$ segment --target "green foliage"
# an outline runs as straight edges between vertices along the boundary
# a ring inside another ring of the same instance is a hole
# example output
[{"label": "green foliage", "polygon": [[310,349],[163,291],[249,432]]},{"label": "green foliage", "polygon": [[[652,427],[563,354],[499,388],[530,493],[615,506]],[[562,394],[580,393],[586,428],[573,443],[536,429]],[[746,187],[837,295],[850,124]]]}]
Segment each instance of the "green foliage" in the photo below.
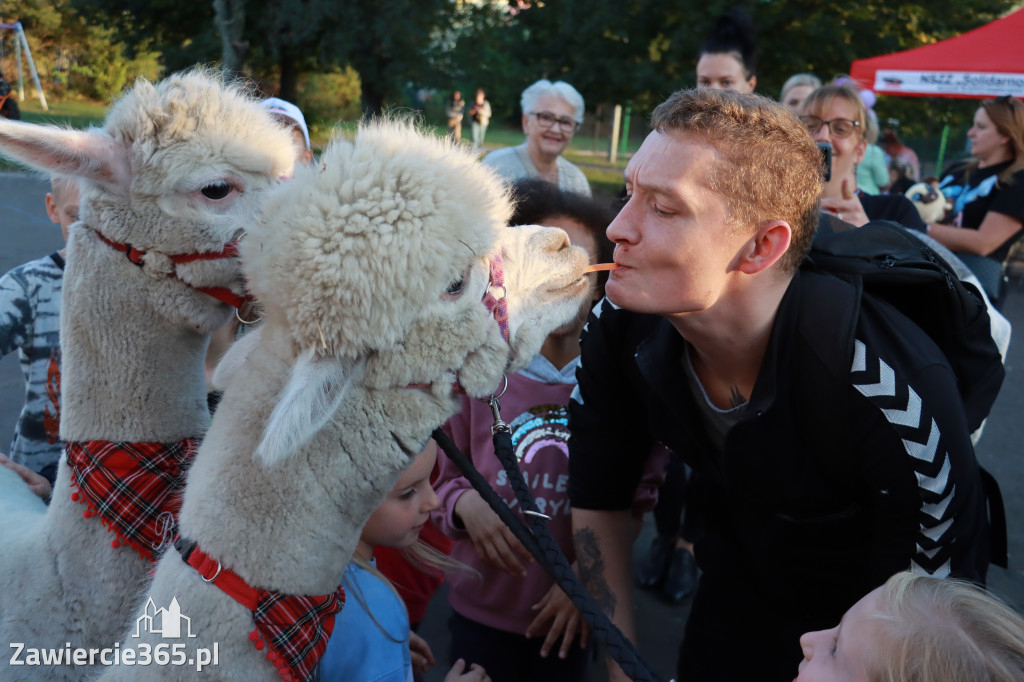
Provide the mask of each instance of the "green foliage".
[{"label": "green foliage", "polygon": [[[693,86],[697,53],[717,17],[736,4],[733,0],[666,3],[661,0],[532,0],[528,4],[506,0],[244,0],[248,74],[266,91],[300,103],[317,118],[353,117],[349,68],[359,75],[361,110],[375,114],[390,105],[426,106],[427,120],[434,121],[439,101],[456,87],[468,94],[483,86],[494,109],[493,124],[518,128],[520,90],[540,77],[567,80],[580,90],[589,105],[588,121],[594,121],[614,103],[632,102],[632,131],[640,131],[654,106],[677,88]],[[212,3],[182,3],[178,0],[8,0],[1,5],[4,20],[22,19],[47,89],[66,85],[95,97],[109,97],[137,75],[177,70],[198,62],[218,62],[222,53]],[[811,0],[745,0],[740,4],[754,19],[761,60],[757,91],[776,97],[783,81],[793,73],[810,71],[826,79],[849,70],[852,61],[937,41],[987,23],[1019,4],[1020,0],[933,0],[929,3],[893,3],[871,0],[854,3],[822,3]],[[951,123],[950,152],[958,150],[976,103],[946,99],[881,97],[875,109],[882,120],[898,119],[904,140],[937,140],[945,123]],[[436,91],[433,100],[422,102],[412,93]],[[0,68],[13,69],[8,35],[7,58]]]},{"label": "green foliage", "polygon": [[[141,43],[132,50],[121,40],[119,30],[105,22],[91,23],[76,15],[74,8],[67,0],[44,2],[40,0],[23,0],[4,4],[4,18],[10,21],[14,16],[22,21],[45,93],[62,95],[70,94],[107,101],[116,96],[126,84],[140,76],[154,79],[160,76],[159,54],[149,48],[149,43]],[[13,34],[9,34],[5,49],[7,57],[3,66],[13,72],[14,48]]]},{"label": "green foliage", "polygon": [[[460,86],[479,83],[487,87],[496,118],[509,122],[517,115],[519,91],[538,77],[561,78],[573,84],[584,96],[591,111],[600,103],[633,103],[634,127],[640,126],[655,105],[676,89],[694,86],[698,49],[709,36],[716,18],[738,3],[727,1],[667,3],[656,0],[538,0],[513,15],[499,4],[489,3],[465,14],[467,26],[455,45],[451,77]],[[929,3],[893,3],[871,0],[854,3],[821,3],[814,0],[749,0],[738,4],[750,14],[755,26],[760,58],[757,92],[777,97],[783,82],[793,73],[812,72],[826,80],[848,71],[853,60],[893,52],[948,38],[990,22],[1019,5],[1019,0],[980,0],[968,4],[954,0],[934,0]],[[945,123],[964,128],[978,104],[941,98],[882,98],[875,108],[881,119],[898,118],[903,138],[938,138]]]},{"label": "green foliage", "polygon": [[77,55],[77,60],[70,68],[69,85],[85,96],[103,101],[109,101],[115,98],[125,86],[140,76],[152,80],[159,78],[160,72],[157,53],[139,50],[134,58],[128,58],[125,44],[116,40],[115,29],[94,25],[82,25],[82,38]]},{"label": "green foliage", "polygon": [[57,0],[71,6],[75,15],[90,25],[104,26],[114,30],[118,40],[124,44],[126,58],[135,59],[142,53],[158,50],[161,67],[167,74],[200,63],[212,63],[220,58],[220,36],[213,21],[212,2],[182,2],[178,0]]},{"label": "green foliage", "polygon": [[297,101],[309,124],[324,127],[338,120],[358,120],[361,113],[360,97],[361,92],[359,75],[349,66],[344,69],[328,73],[309,73],[301,77],[299,81]]}]

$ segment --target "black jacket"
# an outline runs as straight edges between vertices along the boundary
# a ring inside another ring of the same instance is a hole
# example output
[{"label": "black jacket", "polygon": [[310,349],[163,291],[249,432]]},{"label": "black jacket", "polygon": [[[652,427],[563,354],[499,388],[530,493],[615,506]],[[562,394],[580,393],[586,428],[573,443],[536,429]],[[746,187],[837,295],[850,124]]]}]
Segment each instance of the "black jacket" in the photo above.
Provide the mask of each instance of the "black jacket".
[{"label": "black jacket", "polygon": [[[699,512],[702,531],[694,540],[703,576],[703,608],[694,607],[687,633],[707,617],[728,637],[727,619],[734,619],[736,640],[700,654],[726,667],[722,679],[740,679],[754,670],[727,669],[753,657],[729,655],[727,649],[764,633],[750,632],[751,622],[771,623],[778,645],[758,656],[776,656],[779,679],[793,679],[799,659],[798,637],[802,632],[835,626],[846,609],[896,571],[909,570],[983,580],[988,557],[987,524],[977,466],[954,377],[942,353],[922,331],[889,305],[865,298],[855,327],[844,328],[832,301],[850,285],[826,274],[798,272],[781,302],[764,361],[743,417],[727,434],[724,454],[714,451],[682,367],[684,341],[667,321],[617,309],[605,300],[590,319],[583,340],[578,392],[570,406],[570,498],[574,508],[628,509],[651,441],[660,441],[691,465],[696,473],[687,513]],[[822,375],[844,384],[842,405],[819,405],[809,393]],[[836,443],[822,443],[800,424],[812,419],[835,420]],[[760,660],[757,679],[772,679],[770,661]]]}]

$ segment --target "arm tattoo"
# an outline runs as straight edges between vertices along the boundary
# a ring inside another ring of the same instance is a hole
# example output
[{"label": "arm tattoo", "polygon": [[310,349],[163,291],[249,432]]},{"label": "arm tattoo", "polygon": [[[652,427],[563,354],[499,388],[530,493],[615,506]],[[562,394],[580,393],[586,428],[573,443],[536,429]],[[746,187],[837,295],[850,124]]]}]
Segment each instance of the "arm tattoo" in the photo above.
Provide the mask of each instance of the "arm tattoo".
[{"label": "arm tattoo", "polygon": [[747,402],[747,398],[744,397],[737,386],[732,386],[730,400],[731,398],[731,404],[733,408],[741,406]]},{"label": "arm tattoo", "polygon": [[617,599],[608,584],[604,574],[605,564],[596,536],[590,528],[582,528],[574,533],[573,538],[580,578],[587,590],[598,606],[611,619],[614,615]]}]

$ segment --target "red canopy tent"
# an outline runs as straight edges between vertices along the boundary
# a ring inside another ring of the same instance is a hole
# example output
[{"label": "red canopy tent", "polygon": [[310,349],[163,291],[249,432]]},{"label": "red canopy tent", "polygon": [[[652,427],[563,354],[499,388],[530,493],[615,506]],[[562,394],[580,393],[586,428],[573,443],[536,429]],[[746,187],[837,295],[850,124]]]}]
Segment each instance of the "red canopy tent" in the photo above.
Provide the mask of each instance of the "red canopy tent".
[{"label": "red canopy tent", "polygon": [[1024,8],[1002,18],[968,32],[940,42],[892,54],[854,61],[851,68],[851,76],[862,88],[871,89],[876,93],[889,95],[970,98],[986,98],[1007,95],[1024,98]]}]

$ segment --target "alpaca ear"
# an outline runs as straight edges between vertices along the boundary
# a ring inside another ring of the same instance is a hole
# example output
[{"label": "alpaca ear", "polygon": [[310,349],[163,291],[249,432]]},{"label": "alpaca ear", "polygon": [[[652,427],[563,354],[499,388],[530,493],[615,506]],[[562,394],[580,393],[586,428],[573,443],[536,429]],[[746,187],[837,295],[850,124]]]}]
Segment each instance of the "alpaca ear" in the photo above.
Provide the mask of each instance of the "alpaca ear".
[{"label": "alpaca ear", "polygon": [[312,354],[300,357],[291,371],[291,375],[266,425],[261,441],[255,450],[255,457],[265,465],[272,466],[286,460],[311,439],[329,422],[350,389],[351,377],[346,377],[343,363],[335,357],[317,357]]},{"label": "alpaca ear", "polygon": [[85,131],[71,130],[52,126],[0,120],[0,149],[4,155],[41,171],[88,179],[123,193],[127,193],[130,182],[129,166],[126,151],[104,132],[96,129]]},{"label": "alpaca ear", "polygon": [[244,365],[249,355],[259,344],[263,329],[262,325],[254,328],[232,344],[218,362],[211,378],[211,387],[221,391],[225,390],[233,378]]}]

